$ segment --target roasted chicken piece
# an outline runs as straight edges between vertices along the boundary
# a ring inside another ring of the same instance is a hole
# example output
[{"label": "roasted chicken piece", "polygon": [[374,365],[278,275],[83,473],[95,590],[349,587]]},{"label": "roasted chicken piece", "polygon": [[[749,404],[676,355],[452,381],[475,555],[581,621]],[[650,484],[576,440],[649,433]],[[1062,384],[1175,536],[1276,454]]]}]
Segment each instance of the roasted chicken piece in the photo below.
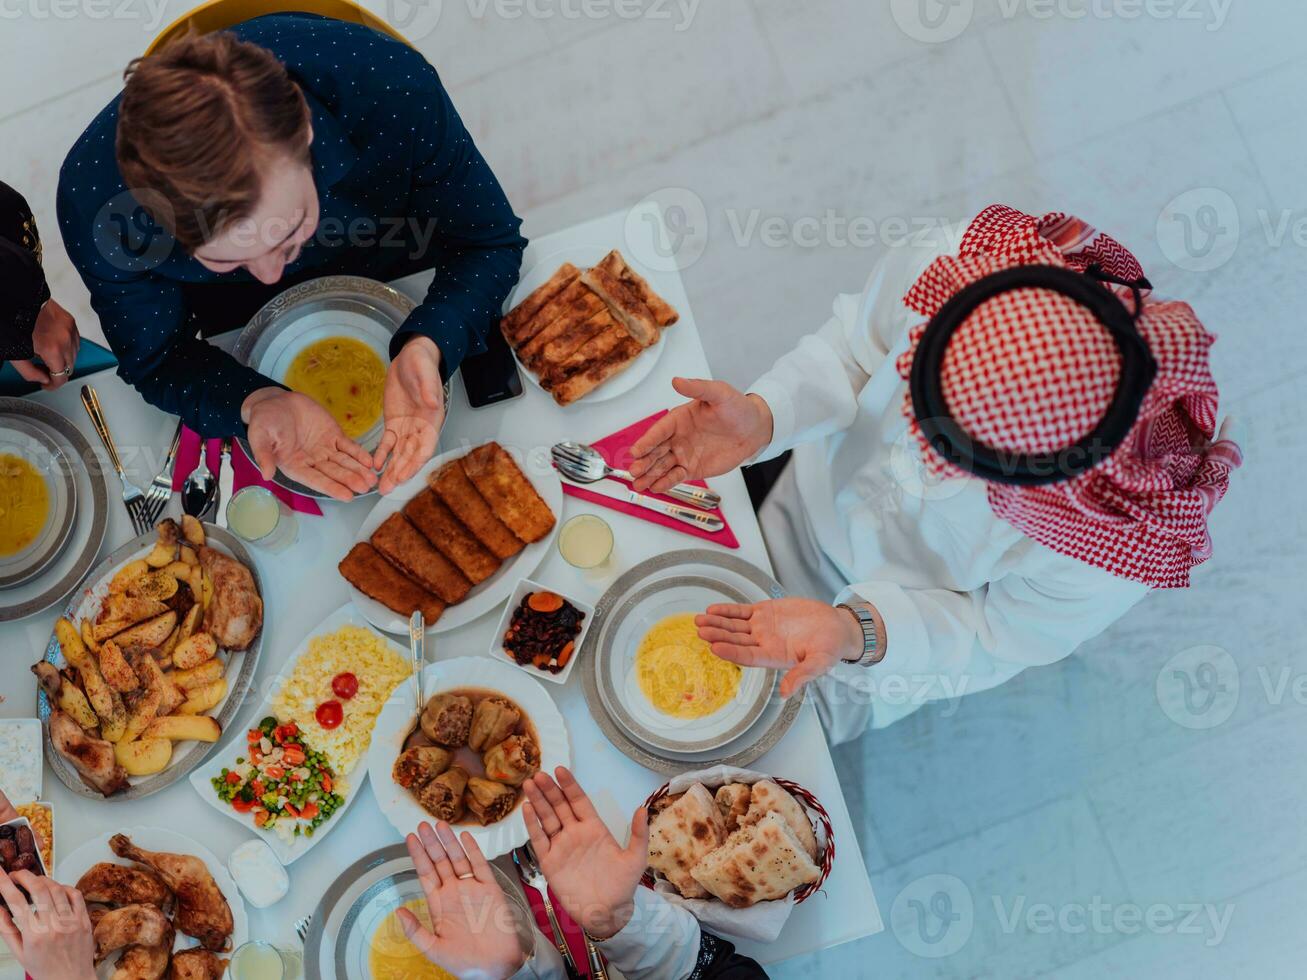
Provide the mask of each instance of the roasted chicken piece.
[{"label": "roasted chicken piece", "polygon": [[144,904],[134,904],[106,911],[94,917],[93,936],[96,946],[96,959],[98,963],[117,950],[130,946],[160,946],[174,931],[165,914],[156,905]]},{"label": "roasted chicken piece", "polygon": [[174,920],[176,927],[183,933],[197,939],[208,949],[219,952],[227,949],[234,924],[230,906],[204,863],[195,856],[143,850],[135,846],[126,835],[118,834],[109,839],[110,849],[119,857],[138,862],[155,871],[176,896],[177,904]]},{"label": "roasted chicken piece", "polygon": [[249,569],[234,559],[208,546],[199,548],[200,563],[213,582],[212,600],[205,614],[203,629],[214,636],[220,647],[237,651],[247,649],[258,635],[262,625],[263,605]]},{"label": "roasted chicken piece", "polygon": [[151,871],[107,862],[100,862],[88,870],[77,882],[76,887],[87,903],[111,905],[150,904],[162,906],[172,897],[172,893],[160,878]]},{"label": "roasted chicken piece", "polygon": [[392,775],[394,782],[406,789],[413,789],[426,783],[440,775],[450,767],[453,757],[451,752],[439,746],[425,746],[407,749],[397,758],[393,766]]},{"label": "roasted chicken piece", "polygon": [[88,786],[107,797],[128,787],[128,777],[125,769],[117,762],[113,745],[109,742],[90,736],[69,716],[61,710],[56,710],[51,713],[48,724],[51,742],[57,752],[74,766],[81,778]]},{"label": "roasted chicken piece", "polygon": [[168,970],[175,938],[175,930],[169,924],[163,941],[156,945],[136,945],[128,946],[119,958],[111,975],[111,980],[162,980]]},{"label": "roasted chicken piece", "polygon": [[168,974],[168,980],[220,980],[226,967],[226,961],[220,959],[211,951],[197,947],[178,952],[172,959],[171,968]]}]

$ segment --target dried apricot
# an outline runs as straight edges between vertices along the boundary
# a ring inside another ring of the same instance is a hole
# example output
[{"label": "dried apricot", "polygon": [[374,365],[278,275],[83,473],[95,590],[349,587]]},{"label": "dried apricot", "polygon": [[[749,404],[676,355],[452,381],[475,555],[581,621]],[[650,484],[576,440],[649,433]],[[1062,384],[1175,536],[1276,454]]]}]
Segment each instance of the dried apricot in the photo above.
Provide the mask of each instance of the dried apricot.
[{"label": "dried apricot", "polygon": [[562,608],[564,601],[562,597],[556,593],[544,591],[531,594],[528,603],[532,610],[542,613],[553,613]]},{"label": "dried apricot", "polygon": [[575,641],[568,641],[557,656],[557,665],[560,670],[566,666],[574,651],[575,645]]}]

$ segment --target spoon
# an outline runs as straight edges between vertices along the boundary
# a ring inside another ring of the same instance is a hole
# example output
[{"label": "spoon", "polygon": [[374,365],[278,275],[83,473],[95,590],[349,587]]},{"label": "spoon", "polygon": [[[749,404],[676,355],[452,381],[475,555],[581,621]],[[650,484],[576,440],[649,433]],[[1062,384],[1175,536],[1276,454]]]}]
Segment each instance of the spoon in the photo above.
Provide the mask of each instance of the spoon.
[{"label": "spoon", "polygon": [[423,673],[425,665],[424,643],[425,639],[425,625],[423,613],[419,610],[413,613],[409,621],[409,629],[411,653],[414,673],[417,689],[417,702],[419,714],[425,708]]},{"label": "spoon", "polygon": [[202,441],[200,448],[199,462],[196,468],[185,480],[182,493],[182,508],[184,513],[197,519],[202,519],[213,506],[217,493],[217,480],[207,466],[205,445]]}]

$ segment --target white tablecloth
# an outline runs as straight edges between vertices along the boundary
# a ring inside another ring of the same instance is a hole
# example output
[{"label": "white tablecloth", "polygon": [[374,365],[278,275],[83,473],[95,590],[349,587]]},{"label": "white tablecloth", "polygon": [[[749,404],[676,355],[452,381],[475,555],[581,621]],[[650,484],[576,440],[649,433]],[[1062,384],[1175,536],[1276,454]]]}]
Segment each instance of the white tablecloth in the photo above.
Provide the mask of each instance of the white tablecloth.
[{"label": "white tablecloth", "polygon": [[[674,375],[708,377],[708,368],[690,306],[677,274],[658,283],[683,317],[665,336],[657,366],[637,390],[622,398],[561,408],[529,382],[523,397],[488,409],[472,410],[456,378],[442,447],[495,439],[518,448],[547,446],[563,438],[592,441],[678,401],[669,384]],[[741,951],[767,964],[839,944],[882,930],[882,922],[824,737],[813,709],[806,705],[781,743],[751,767],[796,780],[814,792],[831,814],[838,853],[824,892],[798,907],[779,939],[770,945],[739,943]],[[349,597],[336,568],[373,501],[347,503],[325,502],[323,518],[300,516],[300,537],[290,550],[274,555],[254,549],[265,585],[265,639],[255,688],[263,690],[304,635]],[[143,801],[94,803],[73,795],[46,767],[44,797],[55,805],[56,846],[61,855],[108,830],[149,824],[183,830],[223,857],[250,835],[202,802],[186,779]],[[369,785],[363,795],[307,857],[292,866],[290,895],[268,910],[249,909],[253,937],[295,946],[293,923],[309,913],[340,871],[366,853],[401,840],[378,809]],[[610,745],[589,713],[578,674],[564,686],[546,685],[569,725],[576,774],[620,839],[624,839],[632,810],[666,778],[643,768]],[[705,546],[697,539],[566,497],[563,519],[592,510],[614,526],[616,545],[611,571],[601,579],[574,570],[553,549],[533,577],[592,603],[618,573],[645,559],[668,550]],[[132,479],[144,486],[156,473],[176,420],[147,405],[115,375],[103,374],[91,378]],[[0,644],[7,662],[0,717],[23,717],[35,714],[35,681],[25,667],[41,657],[57,614],[54,608],[21,622],[0,626]],[[765,569],[771,568],[741,477],[735,474],[712,481],[741,545],[737,554]],[[626,213],[621,212],[538,240],[527,251],[523,272],[573,243],[602,240],[623,248]],[[500,610],[427,643],[427,659],[471,655],[488,656]],[[32,396],[70,418],[100,450],[77,396],[81,381],[54,393]],[[112,502],[104,553],[133,536],[127,516],[117,499],[119,488],[109,470]],[[394,284],[419,299],[429,275]],[[238,718],[239,726],[254,724],[255,697]]]}]

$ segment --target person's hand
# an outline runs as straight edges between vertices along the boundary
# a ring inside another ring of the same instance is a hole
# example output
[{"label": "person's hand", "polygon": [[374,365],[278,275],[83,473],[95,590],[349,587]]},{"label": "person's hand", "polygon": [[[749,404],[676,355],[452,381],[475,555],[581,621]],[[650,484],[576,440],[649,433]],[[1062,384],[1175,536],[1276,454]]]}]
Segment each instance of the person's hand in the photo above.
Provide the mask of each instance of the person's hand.
[{"label": "person's hand", "polygon": [[379,489],[382,494],[388,494],[397,486],[411,478],[434,454],[445,414],[443,386],[440,375],[440,350],[432,340],[423,336],[416,336],[407,342],[392,362],[387,373],[383,398],[384,432],[372,460],[373,468],[380,471],[389,456],[389,464],[382,473]]},{"label": "person's hand", "polygon": [[503,980],[515,974],[525,962],[514,914],[474,838],[465,831],[461,836],[461,846],[448,823],[440,821],[434,829],[428,822],[421,823],[416,834],[407,835],[406,843],[428,903],[433,928],[427,930],[412,912],[402,908],[397,915],[407,938],[432,962],[466,980]]},{"label": "person's hand", "polygon": [[32,360],[16,360],[11,362],[21,377],[48,390],[57,389],[68,381],[75,363],[80,341],[76,323],[72,315],[51,298],[44,305],[37,316],[32,337],[35,355],[40,358],[44,366]]},{"label": "person's hand", "polygon": [[814,600],[802,598],[782,598],[749,605],[721,604],[712,606],[694,619],[700,638],[707,642],[716,656],[743,666],[787,670],[780,687],[781,696],[787,699],[805,684],[823,675],[842,661],[855,660],[862,654],[864,642],[861,626],[848,611]]},{"label": "person's hand", "polygon": [[676,392],[693,400],[672,410],[652,426],[632,447],[633,459],[629,468],[637,491],[652,490],[659,493],[681,482],[717,476],[735,469],[768,445],[772,439],[773,423],[771,412],[765,401],[757,395],[747,395],[724,382],[677,378],[672,381]]},{"label": "person's hand", "polygon": [[556,769],[557,784],[541,771],[524,784],[523,815],[537,860],[551,888],[567,912],[592,938],[607,939],[620,932],[630,919],[634,909],[634,894],[648,862],[648,817],[644,806],[637,810],[632,820],[630,841],[625,848],[621,847],[598,815],[593,805],[567,768]]},{"label": "person's hand", "polygon": [[247,422],[249,444],[263,479],[270,481],[278,468],[289,478],[338,500],[347,501],[370,490],[376,482],[369,454],[355,442],[347,437],[329,412],[308,396],[278,388],[266,388],[247,396],[242,413]]},{"label": "person's hand", "polygon": [[36,980],[93,980],[95,949],[91,922],[82,895],[77,889],[61,885],[51,879],[20,871],[11,876],[0,870],[0,894],[9,910],[0,909],[0,936],[27,973]]}]

